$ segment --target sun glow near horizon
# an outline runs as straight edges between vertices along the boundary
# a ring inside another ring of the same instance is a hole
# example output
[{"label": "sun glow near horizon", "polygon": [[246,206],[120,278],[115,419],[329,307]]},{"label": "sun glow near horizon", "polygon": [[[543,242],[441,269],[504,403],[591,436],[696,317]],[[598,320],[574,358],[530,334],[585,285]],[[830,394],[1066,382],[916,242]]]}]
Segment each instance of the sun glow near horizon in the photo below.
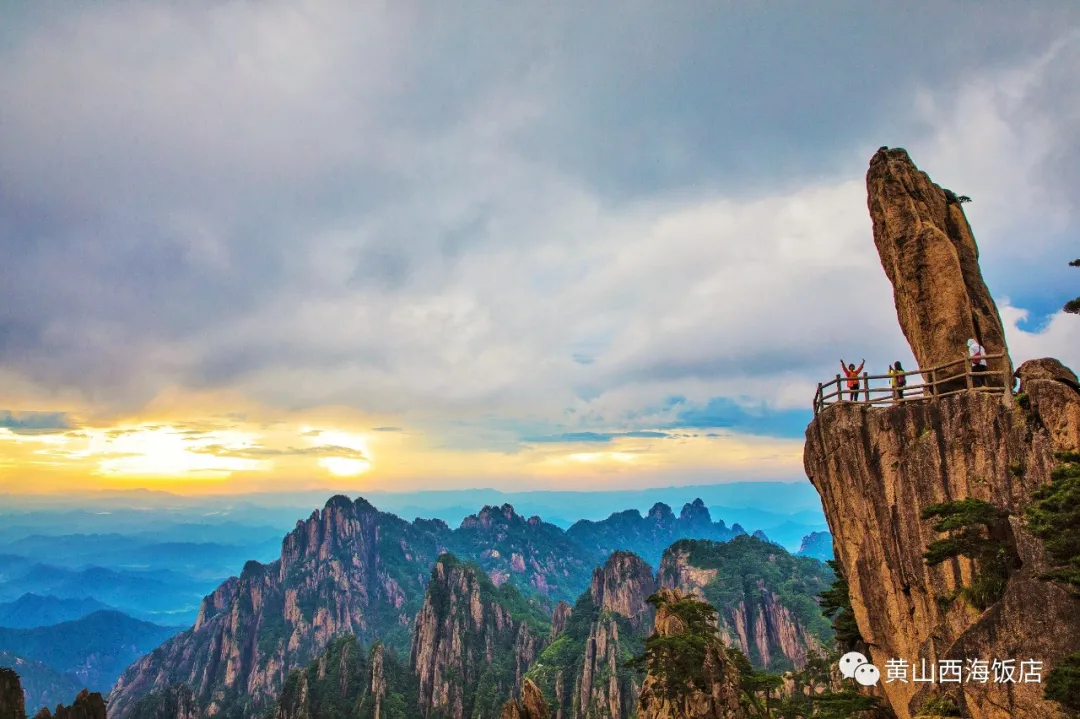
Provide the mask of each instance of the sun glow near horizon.
[{"label": "sun glow near horizon", "polygon": [[83,427],[66,431],[39,431],[19,432],[0,427],[0,468],[30,470],[78,470],[91,476],[119,480],[127,478],[189,480],[227,479],[235,473],[269,473],[276,469],[321,467],[331,476],[354,476],[369,471],[373,465],[369,446],[363,435],[339,430],[318,430],[306,425],[290,429],[276,428],[271,431],[242,427],[217,427],[211,422],[133,422],[107,427]]},{"label": "sun glow near horizon", "polygon": [[314,421],[272,420],[219,416],[123,421],[110,426],[77,426],[67,429],[18,431],[0,427],[0,493],[47,493],[77,490],[152,488],[184,494],[227,494],[237,492],[319,488],[344,481],[356,490],[411,491],[486,486],[598,489],[655,483],[682,483],[697,478],[798,476],[802,466],[800,441],[729,433],[718,434],[671,432],[659,437],[616,436],[609,441],[519,442],[515,450],[458,445],[435,432],[374,423],[372,419],[328,414]]}]

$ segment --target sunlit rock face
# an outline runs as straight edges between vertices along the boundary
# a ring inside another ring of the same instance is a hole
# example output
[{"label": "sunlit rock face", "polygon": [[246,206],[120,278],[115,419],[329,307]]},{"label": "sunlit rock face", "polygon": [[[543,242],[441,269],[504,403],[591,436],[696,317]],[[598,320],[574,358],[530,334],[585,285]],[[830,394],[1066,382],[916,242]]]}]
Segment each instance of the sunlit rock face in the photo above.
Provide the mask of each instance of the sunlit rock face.
[{"label": "sunlit rock face", "polygon": [[[1028,361],[1017,370],[1022,401],[1008,393],[964,393],[876,409],[844,402],[824,409],[806,429],[805,471],[821,495],[839,563],[849,581],[853,612],[874,664],[883,668],[889,659],[935,664],[942,660],[1042,660],[1042,677],[1065,656],[1080,650],[1080,603],[1061,586],[1039,578],[1047,569],[1042,542],[1030,534],[1021,518],[1035,491],[1050,482],[1057,452],[1080,450],[1080,394],[1075,375],[1054,359]],[[905,151],[881,149],[874,157],[866,180],[877,248],[895,292],[898,318],[917,358],[924,366],[962,357],[965,339],[975,333],[990,353],[1005,351],[999,317],[979,272],[975,243],[958,202],[917,170]],[[921,515],[931,505],[968,498],[985,501],[1010,513],[1005,537],[1016,550],[1013,572],[1000,599],[982,611],[963,600],[947,599],[972,582],[975,564],[963,557],[930,567],[923,556],[930,544],[941,537]],[[974,719],[1063,718],[1059,704],[1043,699],[1043,683],[966,682],[950,687],[963,716]],[[940,685],[895,681],[880,685],[898,719],[913,717]]]},{"label": "sunlit rock face", "polygon": [[[978,261],[978,248],[957,195],[936,185],[927,174],[918,169],[905,150],[882,148],[873,156],[866,178],[869,208],[875,243],[884,269],[892,285],[899,323],[920,367],[928,368],[966,357],[968,338],[978,339],[989,355],[1007,352],[1003,327],[997,308],[982,277]],[[1012,370],[1008,360],[990,363],[998,384]],[[964,372],[963,363],[940,374],[938,380]]]},{"label": "sunlit rock face", "polygon": [[[535,659],[537,644],[526,623],[515,620],[508,608],[501,603],[489,578],[478,567],[462,564],[451,555],[443,555],[434,566],[423,606],[416,619],[409,662],[417,677],[419,686],[418,707],[422,716],[463,719],[496,711],[520,683],[525,668]],[[488,684],[499,700],[495,706],[481,706],[483,690]],[[503,663],[512,664],[514,671],[501,677],[487,670]]]}]

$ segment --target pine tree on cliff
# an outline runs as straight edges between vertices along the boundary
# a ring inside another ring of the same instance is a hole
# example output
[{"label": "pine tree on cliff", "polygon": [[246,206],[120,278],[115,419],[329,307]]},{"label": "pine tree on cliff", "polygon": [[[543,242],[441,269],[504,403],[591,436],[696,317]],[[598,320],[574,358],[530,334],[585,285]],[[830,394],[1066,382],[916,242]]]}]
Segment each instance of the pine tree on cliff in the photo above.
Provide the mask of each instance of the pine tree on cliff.
[{"label": "pine tree on cliff", "polygon": [[831,619],[837,647],[844,652],[865,648],[865,642],[858,628],[851,602],[848,582],[843,573],[842,567],[837,560],[827,560],[827,565],[834,571],[835,579],[831,586],[820,594],[820,607],[823,615]]},{"label": "pine tree on cliff", "polygon": [[646,642],[644,652],[632,661],[633,665],[647,672],[639,698],[638,717],[642,719],[743,719],[753,715],[743,703],[740,673],[718,633],[716,609],[693,595],[663,588],[647,599],[656,609],[655,630]]},{"label": "pine tree on cliff", "polygon": [[644,653],[633,660],[635,666],[657,678],[657,694],[674,702],[695,691],[706,692],[710,691],[710,679],[704,668],[708,652],[719,640],[716,625],[716,610],[710,605],[692,596],[680,597],[667,603],[658,593],[649,597],[648,602],[658,608],[662,605],[682,622],[683,631],[675,634],[663,634],[656,632],[646,641]]},{"label": "pine tree on cliff", "polygon": [[[1065,312],[1075,314],[1080,314],[1080,297],[1067,302],[1063,308]],[[1080,259],[1076,259],[1069,263],[1070,266],[1075,267],[1080,267]]]}]

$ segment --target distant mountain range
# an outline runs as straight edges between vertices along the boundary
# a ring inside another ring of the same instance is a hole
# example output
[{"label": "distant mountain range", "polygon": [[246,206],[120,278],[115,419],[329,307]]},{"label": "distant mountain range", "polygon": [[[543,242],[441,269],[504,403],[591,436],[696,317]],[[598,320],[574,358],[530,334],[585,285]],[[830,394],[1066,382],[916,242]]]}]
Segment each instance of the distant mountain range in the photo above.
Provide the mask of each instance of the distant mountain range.
[{"label": "distant mountain range", "polygon": [[96,611],[109,609],[111,608],[91,597],[60,599],[56,597],[27,593],[12,602],[0,603],[0,627],[22,629],[41,627],[82,618]]},{"label": "distant mountain range", "polygon": [[163,617],[168,624],[185,623],[192,620],[202,596],[218,582],[213,580],[197,581],[186,575],[171,570],[131,571],[94,567],[79,570],[42,564],[28,564],[24,561],[7,564],[6,582],[0,583],[0,601],[13,602],[26,593],[51,596],[61,599],[80,599],[91,597],[108,606],[144,617]]},{"label": "distant mountain range", "polygon": [[[657,503],[643,516],[637,509],[617,513],[601,521],[584,521],[564,530],[535,516],[525,517],[509,504],[486,506],[453,529],[441,519],[403,520],[361,499],[335,496],[285,537],[279,558],[267,565],[253,561],[203,600],[197,623],[126,669],[110,696],[111,717],[158,717],[162,707],[193,702],[212,715],[253,715],[273,706],[285,672],[306,666],[336,638],[350,635],[400,653],[411,651],[410,676],[393,679],[404,687],[417,680],[421,709],[430,714],[449,696],[490,713],[516,686],[551,634],[545,623],[565,620],[571,602],[591,604],[578,613],[582,646],[600,645],[604,637],[590,638],[590,623],[604,612],[623,611],[629,576],[653,577],[648,563],[624,550],[632,547],[666,567],[665,580],[692,590],[711,592],[724,603],[729,630],[764,667],[796,665],[831,634],[812,597],[832,580],[829,569],[816,560],[792,557],[781,547],[746,536],[742,529],[713,521],[703,500],[687,502],[676,515],[667,504]],[[669,546],[689,537],[704,542],[660,562]],[[335,665],[358,660],[352,649],[334,644]],[[491,647],[487,668],[467,647]],[[287,702],[303,704],[306,689],[293,685]],[[620,562],[597,575],[597,568],[619,556],[634,557],[625,567]],[[736,569],[717,569],[718,558],[731,557]],[[317,668],[299,682],[320,680],[324,671]],[[607,639],[627,629],[604,624]],[[601,683],[602,674],[588,674],[582,681]],[[644,605],[643,589],[635,591],[634,605]],[[728,546],[722,540],[742,541],[735,549],[709,549]],[[446,655],[465,646],[466,654],[455,658]],[[340,701],[366,701],[350,693]],[[368,670],[363,660],[349,672]],[[473,569],[458,571],[459,560]],[[439,560],[449,552],[460,559]]]},{"label": "distant mountain range", "polygon": [[[537,492],[510,494],[487,490],[375,495],[380,503],[397,504],[428,518],[407,522],[362,500],[335,497],[300,530],[290,505],[300,494],[275,497],[282,505],[270,507],[232,498],[213,508],[201,500],[145,508],[0,510],[0,627],[0,650],[9,652],[6,661],[20,661],[33,678],[27,685],[40,699],[69,701],[74,682],[106,693],[122,670],[141,656],[117,685],[118,712],[145,693],[144,680],[171,685],[173,676],[207,674],[196,697],[202,706],[236,707],[226,676],[255,683],[262,704],[280,687],[280,671],[305,665],[332,637],[353,634],[366,644],[378,639],[400,652],[407,650],[432,565],[441,552],[452,552],[478,569],[498,588],[513,586],[533,609],[550,616],[560,602],[574,603],[588,589],[594,573],[615,552],[632,552],[657,568],[667,547],[685,539],[725,542],[757,530],[758,536],[794,549],[826,528],[813,489],[811,506],[801,506],[802,486],[747,482],[748,487],[726,486],[621,492]],[[687,494],[702,488],[708,500],[690,495],[677,512],[663,501],[640,506],[644,498]],[[479,496],[520,501],[521,505],[485,504],[479,512],[468,513],[463,502]],[[777,493],[793,496],[792,512],[772,511]],[[615,501],[625,501],[635,508],[590,517]],[[365,540],[345,535],[351,522],[359,522]],[[172,640],[175,624],[195,627]],[[170,496],[153,494],[153,503],[166,503]],[[744,500],[759,506],[728,506]],[[571,524],[565,517],[586,517]]]},{"label": "distant mountain range", "polygon": [[[140,543],[183,542],[212,542],[241,545],[278,538],[313,506],[320,506],[335,488],[302,492],[215,496],[182,496],[158,491],[98,492],[57,497],[0,494],[0,552],[3,545],[31,535],[86,534],[112,534],[120,527]],[[713,517],[730,524],[738,523],[748,530],[773,528],[787,519],[797,524],[825,525],[819,497],[807,481],[741,482],[633,490],[504,492],[492,489],[473,489],[403,492],[379,492],[368,495],[372,503],[403,518],[438,518],[455,527],[478,506],[511,504],[524,516],[538,515],[548,522],[566,528],[579,519],[599,520],[630,508],[644,513],[659,501],[676,507],[699,498],[712,510]],[[794,550],[799,537],[784,545]],[[43,556],[38,561],[54,563]]]},{"label": "distant mountain range", "polygon": [[725,541],[747,533],[738,524],[728,527],[723,521],[713,522],[710,512],[699,498],[684,506],[677,518],[668,505],[661,503],[654,505],[644,517],[636,510],[628,510],[615,514],[602,521],[579,520],[566,533],[568,538],[595,551],[601,559],[615,551],[624,550],[632,552],[643,559],[652,566],[657,566],[664,550],[677,540],[689,538]]},{"label": "distant mountain range", "polygon": [[31,661],[40,662],[60,674],[72,676],[81,687],[95,691],[108,692],[115,680],[128,665],[178,632],[177,628],[165,627],[134,619],[120,612],[101,610],[79,619],[49,626],[29,629],[0,628],[0,651]]}]

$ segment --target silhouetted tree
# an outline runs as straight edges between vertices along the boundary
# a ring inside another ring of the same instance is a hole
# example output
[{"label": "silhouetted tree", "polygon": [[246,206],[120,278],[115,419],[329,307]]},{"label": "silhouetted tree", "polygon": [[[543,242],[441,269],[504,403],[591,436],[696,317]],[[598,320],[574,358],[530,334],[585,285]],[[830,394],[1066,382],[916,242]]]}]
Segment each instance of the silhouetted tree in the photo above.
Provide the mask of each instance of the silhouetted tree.
[{"label": "silhouetted tree", "polygon": [[[1075,314],[1080,314],[1080,297],[1067,302],[1063,308],[1065,312]],[[1080,267],[1080,259],[1075,259],[1068,264],[1073,267]]]}]

